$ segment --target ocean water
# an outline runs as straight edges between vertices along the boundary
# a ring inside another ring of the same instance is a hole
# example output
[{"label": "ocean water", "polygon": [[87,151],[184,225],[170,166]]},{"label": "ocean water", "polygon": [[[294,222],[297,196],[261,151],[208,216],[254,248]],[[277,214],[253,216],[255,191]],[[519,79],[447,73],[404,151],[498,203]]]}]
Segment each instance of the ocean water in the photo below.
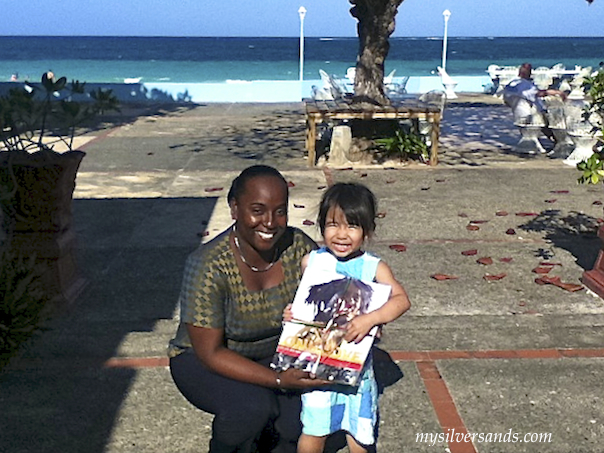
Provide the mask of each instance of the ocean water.
[{"label": "ocean water", "polygon": [[[299,38],[237,38],[119,37],[0,37],[0,81],[8,81],[13,74],[18,74],[20,80],[28,79],[37,81],[42,73],[50,69],[57,75],[88,82],[121,83],[126,79],[139,79],[143,83],[189,83],[198,84],[269,80],[294,81],[299,79]],[[535,67],[561,63],[572,69],[576,65],[597,67],[604,58],[604,38],[448,38],[447,71],[451,76],[485,76],[488,65],[519,65],[527,60]],[[392,38],[386,65],[386,73],[396,69],[396,76],[430,76],[441,63],[442,53],[442,38]],[[318,69],[343,77],[348,67],[354,66],[358,47],[357,38],[305,38],[304,80],[319,79]]]}]

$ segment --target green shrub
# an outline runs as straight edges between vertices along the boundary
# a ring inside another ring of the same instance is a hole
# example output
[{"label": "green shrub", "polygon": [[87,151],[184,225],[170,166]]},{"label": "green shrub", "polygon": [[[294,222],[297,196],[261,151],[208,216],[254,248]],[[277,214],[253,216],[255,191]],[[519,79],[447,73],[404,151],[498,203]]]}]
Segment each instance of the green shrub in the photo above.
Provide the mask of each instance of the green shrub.
[{"label": "green shrub", "polygon": [[31,256],[26,258],[10,250],[9,243],[4,243],[0,247],[0,370],[4,367],[22,344],[32,336],[36,331],[40,330],[40,324],[43,318],[43,310],[47,301],[39,281],[39,270],[35,263],[37,257]]},{"label": "green shrub", "polygon": [[392,137],[376,139],[375,142],[384,153],[386,156],[399,158],[401,161],[411,159],[419,160],[422,162],[426,162],[428,158],[428,147],[421,136],[412,132],[406,133],[402,129],[397,129]]}]

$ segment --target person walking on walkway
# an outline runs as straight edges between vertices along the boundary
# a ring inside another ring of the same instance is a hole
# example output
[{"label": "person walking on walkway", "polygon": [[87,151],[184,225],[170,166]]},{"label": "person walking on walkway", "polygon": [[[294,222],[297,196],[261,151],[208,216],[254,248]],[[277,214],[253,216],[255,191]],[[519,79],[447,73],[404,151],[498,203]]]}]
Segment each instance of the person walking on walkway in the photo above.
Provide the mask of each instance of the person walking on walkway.
[{"label": "person walking on walkway", "polygon": [[300,413],[300,390],[319,386],[325,382],[294,368],[279,373],[269,368],[282,328],[282,314],[285,306],[292,301],[301,277],[301,259],[317,246],[311,238],[297,228],[288,227],[288,185],[282,175],[272,167],[258,165],[247,168],[233,181],[227,197],[234,224],[218,236],[192,253],[187,260],[179,302],[181,309],[178,331],[169,346],[170,368],[174,382],[186,399],[198,408],[214,415],[210,453],[294,453],[301,430]]}]

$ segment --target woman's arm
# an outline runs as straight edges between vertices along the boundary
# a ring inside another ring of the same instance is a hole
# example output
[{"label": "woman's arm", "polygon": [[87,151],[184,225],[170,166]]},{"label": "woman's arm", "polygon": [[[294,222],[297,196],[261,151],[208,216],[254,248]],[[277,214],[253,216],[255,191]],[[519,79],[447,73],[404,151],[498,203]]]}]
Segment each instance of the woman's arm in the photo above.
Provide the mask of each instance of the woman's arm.
[{"label": "woman's arm", "polygon": [[187,328],[192,345],[198,359],[211,370],[216,373],[232,379],[271,388],[296,389],[303,389],[321,385],[324,381],[313,379],[309,373],[292,369],[279,373],[238,354],[224,347],[224,333],[223,329],[197,327],[187,323]]},{"label": "woman's arm", "polygon": [[390,298],[383,306],[376,310],[366,314],[357,316],[349,322],[345,339],[350,342],[360,342],[369,332],[374,326],[390,322],[398,318],[409,309],[411,305],[405,290],[401,284],[397,281],[388,265],[384,262],[380,260],[376,274],[376,282],[391,286]]}]

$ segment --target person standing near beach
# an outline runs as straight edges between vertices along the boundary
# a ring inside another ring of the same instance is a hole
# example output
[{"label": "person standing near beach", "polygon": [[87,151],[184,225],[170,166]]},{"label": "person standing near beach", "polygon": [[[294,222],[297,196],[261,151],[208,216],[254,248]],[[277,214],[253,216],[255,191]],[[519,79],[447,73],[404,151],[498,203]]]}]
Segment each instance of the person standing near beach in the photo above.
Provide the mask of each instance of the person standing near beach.
[{"label": "person standing near beach", "polygon": [[[337,272],[345,276],[368,282],[377,282],[391,286],[390,298],[383,306],[372,312],[357,315],[347,322],[345,340],[349,342],[360,342],[372,328],[395,320],[410,308],[410,302],[404,288],[395,278],[389,266],[378,258],[362,250],[364,244],[375,232],[376,202],[374,195],[366,186],[354,183],[337,183],[328,189],[323,196],[319,210],[318,223],[326,245],[304,257],[301,267]],[[375,444],[375,437],[378,407],[378,391],[371,353],[365,362],[358,386],[334,385],[306,392],[302,395],[302,434],[298,443],[298,453],[323,453],[328,435],[340,431],[345,431],[350,453],[366,453],[369,446]],[[284,311],[284,321],[290,321],[292,317],[290,305]]]},{"label": "person standing near beach", "polygon": [[179,302],[181,308],[179,328],[169,347],[170,367],[174,382],[185,398],[199,409],[214,415],[209,453],[294,453],[301,430],[300,415],[300,390],[320,386],[324,382],[293,368],[279,373],[269,368],[282,328],[282,313],[285,306],[292,301],[301,277],[300,263],[303,257],[317,247],[313,240],[297,228],[288,227],[288,185],[282,175],[272,167],[258,165],[247,168],[233,182],[227,196],[234,224],[218,236],[192,253],[187,260]]}]

